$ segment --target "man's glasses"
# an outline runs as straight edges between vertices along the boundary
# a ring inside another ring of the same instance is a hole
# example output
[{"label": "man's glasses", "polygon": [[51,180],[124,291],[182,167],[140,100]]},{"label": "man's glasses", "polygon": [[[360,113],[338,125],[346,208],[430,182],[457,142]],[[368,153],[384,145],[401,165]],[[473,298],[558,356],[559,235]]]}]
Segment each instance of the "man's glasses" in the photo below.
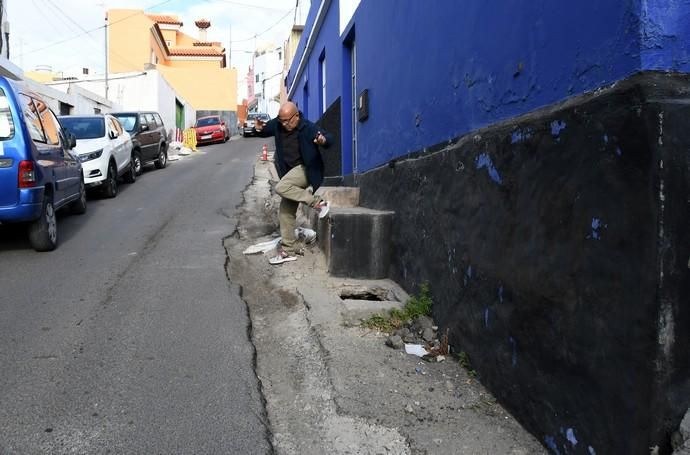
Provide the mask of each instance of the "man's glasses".
[{"label": "man's glasses", "polygon": [[289,123],[295,115],[297,115],[298,112],[294,112],[288,119],[279,119],[279,120],[282,125],[286,125],[289,124]]}]

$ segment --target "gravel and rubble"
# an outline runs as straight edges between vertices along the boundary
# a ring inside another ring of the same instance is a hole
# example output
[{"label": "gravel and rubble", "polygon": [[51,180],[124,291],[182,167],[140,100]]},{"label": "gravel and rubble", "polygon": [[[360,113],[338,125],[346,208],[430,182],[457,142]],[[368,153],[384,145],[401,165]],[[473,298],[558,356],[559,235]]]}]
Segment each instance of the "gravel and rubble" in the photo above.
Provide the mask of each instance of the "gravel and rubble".
[{"label": "gravel and rubble", "polygon": [[[249,334],[256,348],[256,374],[261,382],[275,454],[500,454],[522,455],[547,453],[546,449],[511,416],[455,357],[444,352],[443,338],[430,318],[418,318],[391,334],[353,324],[341,294],[349,286],[399,289],[395,283],[380,279],[375,283],[335,278],[328,275],[324,257],[315,245],[309,245],[299,260],[278,266],[271,266],[264,255],[243,255],[246,246],[275,237],[278,198],[271,193],[269,164],[258,162],[254,182],[245,190],[239,225],[234,235],[226,240],[228,278],[246,302],[251,322]],[[424,359],[405,353],[405,343],[423,345],[433,353]]]}]

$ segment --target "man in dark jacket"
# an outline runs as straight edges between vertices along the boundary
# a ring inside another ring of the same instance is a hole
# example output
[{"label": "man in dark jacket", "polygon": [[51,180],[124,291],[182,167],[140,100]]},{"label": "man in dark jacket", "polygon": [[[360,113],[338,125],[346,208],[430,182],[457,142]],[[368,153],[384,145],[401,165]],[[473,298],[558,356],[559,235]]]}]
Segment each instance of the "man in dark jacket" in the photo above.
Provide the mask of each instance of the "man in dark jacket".
[{"label": "man in dark jacket", "polygon": [[269,260],[272,265],[296,260],[296,240],[295,235],[296,213],[300,202],[307,204],[318,212],[320,218],[325,217],[329,209],[328,202],[313,194],[320,186],[323,180],[324,165],[318,146],[326,148],[332,143],[332,136],[313,123],[303,118],[294,103],[288,101],[279,108],[278,117],[264,123],[257,119],[254,128],[258,137],[274,137],[276,150],[274,156],[274,161],[280,180],[276,186],[276,191],[281,197],[279,213],[281,244],[277,255]]}]

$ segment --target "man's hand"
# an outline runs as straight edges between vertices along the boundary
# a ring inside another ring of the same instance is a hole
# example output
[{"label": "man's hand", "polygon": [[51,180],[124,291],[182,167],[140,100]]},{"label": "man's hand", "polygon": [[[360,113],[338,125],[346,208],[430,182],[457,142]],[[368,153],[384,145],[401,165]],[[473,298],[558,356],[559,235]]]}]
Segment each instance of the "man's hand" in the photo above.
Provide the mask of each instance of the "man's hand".
[{"label": "man's hand", "polygon": [[315,137],[313,141],[315,143],[318,145],[325,145],[326,143],[326,139],[324,135],[319,131]]},{"label": "man's hand", "polygon": [[262,130],[264,126],[264,122],[262,121],[258,118],[256,118],[254,124],[254,126],[255,130],[260,131]]}]

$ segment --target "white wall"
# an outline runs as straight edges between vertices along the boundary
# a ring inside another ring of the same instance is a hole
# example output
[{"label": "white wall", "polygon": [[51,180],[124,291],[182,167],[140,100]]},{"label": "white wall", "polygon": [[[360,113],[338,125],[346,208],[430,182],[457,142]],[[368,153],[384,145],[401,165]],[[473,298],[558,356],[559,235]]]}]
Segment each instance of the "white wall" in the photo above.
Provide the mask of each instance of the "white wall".
[{"label": "white wall", "polygon": [[94,114],[97,108],[101,112],[109,112],[120,109],[118,105],[107,100],[87,90],[77,88],[72,90],[66,85],[52,86],[39,83],[27,78],[24,82],[31,90],[39,94],[56,114],[60,113],[59,106],[60,102],[70,105],[72,108],[71,114]]},{"label": "white wall", "polygon": [[280,106],[279,102],[273,101],[274,98],[279,99],[283,66],[284,52],[283,48],[272,48],[254,57],[254,74],[259,76],[259,81],[255,83],[255,91],[258,99],[260,98],[258,105],[258,111],[267,113],[272,117],[276,117]]},{"label": "white wall", "polygon": [[[185,128],[193,126],[196,118],[196,110],[182,98],[177,96],[173,88],[156,69],[151,69],[144,72],[138,72],[113,75],[108,81],[108,98],[118,107],[112,110],[127,111],[134,111],[145,110],[159,112],[170,137],[174,137],[176,114],[176,99],[184,106],[185,116]],[[105,80],[101,79],[95,80],[69,81],[50,84],[56,87],[69,87],[67,91],[82,90],[87,90],[98,93],[104,93]]]}]

